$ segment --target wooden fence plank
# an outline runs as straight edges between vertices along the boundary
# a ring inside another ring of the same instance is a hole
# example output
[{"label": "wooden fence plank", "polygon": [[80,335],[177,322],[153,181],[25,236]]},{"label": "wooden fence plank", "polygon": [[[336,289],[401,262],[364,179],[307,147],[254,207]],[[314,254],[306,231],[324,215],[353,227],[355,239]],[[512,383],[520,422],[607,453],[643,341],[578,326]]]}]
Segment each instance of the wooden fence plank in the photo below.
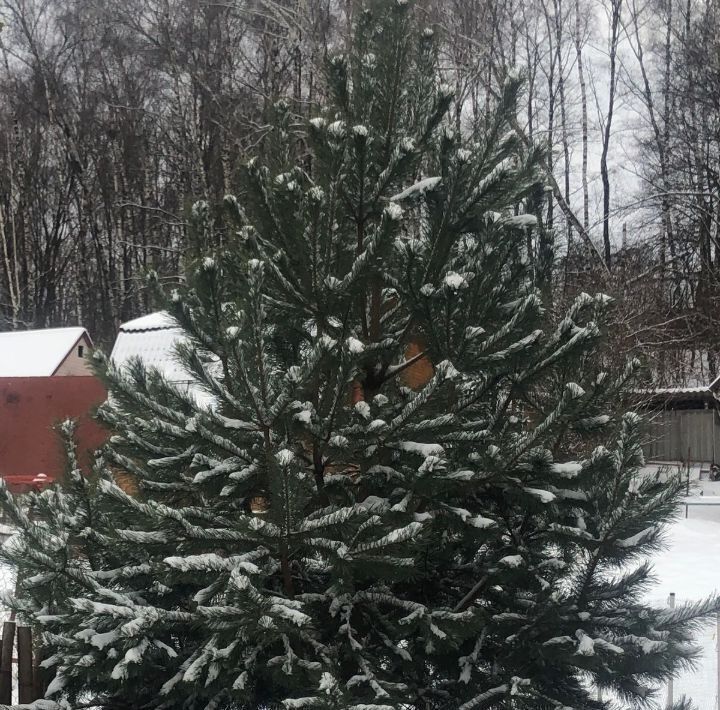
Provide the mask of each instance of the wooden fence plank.
[{"label": "wooden fence plank", "polygon": [[47,681],[48,675],[48,671],[40,665],[45,655],[41,649],[35,651],[34,655],[33,670],[34,692],[34,699],[39,699],[44,698],[48,683]]},{"label": "wooden fence plank", "polygon": [[720,429],[716,425],[715,419],[718,415],[713,408],[706,410],[672,410],[650,413],[646,425],[647,442],[644,446],[646,458],[667,461],[687,462],[689,450],[692,462],[708,463],[713,462],[720,452],[716,438],[720,441]]},{"label": "wooden fence plank", "polygon": [[0,703],[9,705],[12,701],[12,669],[13,653],[15,630],[15,624],[12,620],[3,624],[2,633],[0,664]]},{"label": "wooden fence plank", "polygon": [[17,626],[18,664],[18,697],[20,704],[31,703],[34,699],[33,663],[32,644],[32,631],[30,627],[22,626]]}]

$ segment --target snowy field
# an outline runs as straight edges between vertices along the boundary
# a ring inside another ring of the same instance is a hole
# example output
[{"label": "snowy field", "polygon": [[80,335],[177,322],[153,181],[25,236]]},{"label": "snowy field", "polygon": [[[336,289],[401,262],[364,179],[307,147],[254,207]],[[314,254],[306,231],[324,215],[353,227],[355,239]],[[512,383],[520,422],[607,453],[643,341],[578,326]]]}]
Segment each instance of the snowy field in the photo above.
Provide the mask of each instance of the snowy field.
[{"label": "snowy field", "polygon": [[[665,605],[671,592],[676,594],[676,604],[701,599],[720,590],[720,507],[709,507],[691,506],[689,514],[691,518],[678,520],[668,531],[666,539],[669,548],[656,555],[653,562],[658,584],[652,592],[651,601],[658,605]],[[718,704],[717,625],[712,623],[701,634],[698,640],[703,648],[703,657],[696,672],[684,674],[674,682],[674,696],[676,700],[684,694],[692,698],[699,710],[717,710]],[[716,519],[702,519],[708,517]]]}]

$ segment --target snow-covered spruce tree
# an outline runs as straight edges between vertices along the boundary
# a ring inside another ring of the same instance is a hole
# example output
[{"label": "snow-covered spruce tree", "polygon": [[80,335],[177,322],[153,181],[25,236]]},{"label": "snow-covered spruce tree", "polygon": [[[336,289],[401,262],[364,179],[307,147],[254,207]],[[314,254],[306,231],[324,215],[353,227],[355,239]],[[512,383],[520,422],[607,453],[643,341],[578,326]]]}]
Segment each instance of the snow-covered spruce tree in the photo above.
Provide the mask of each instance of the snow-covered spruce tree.
[{"label": "snow-covered spruce tree", "polygon": [[[66,707],[369,710],[610,708],[593,690],[599,686],[631,707],[645,707],[655,686],[693,659],[693,627],[715,607],[711,602],[669,611],[650,608],[641,601],[651,574],[643,558],[658,545],[660,525],[672,515],[679,486],[641,479],[637,416],[613,414],[635,367],[615,375],[600,371],[594,353],[609,298],[582,294],[555,326],[544,312],[532,264],[536,217],[527,213],[541,189],[540,151],[525,151],[510,129],[521,82],[510,77],[485,135],[468,141],[448,121],[451,92],[437,81],[433,32],[419,30],[406,3],[383,4],[361,16],[350,56],[335,58],[328,69],[332,101],[310,122],[299,124],[280,106],[268,165],[250,162],[244,195],[226,200],[236,231],[225,249],[200,261],[167,305],[188,336],[179,354],[193,384],[173,385],[138,363],[124,373],[102,363],[112,396],[100,414],[115,433],[91,476],[80,473],[72,455],[66,484],[34,496],[32,519],[3,488],[2,503],[22,531],[4,552],[22,568],[16,609],[38,629],[52,682],[47,694]],[[117,483],[130,474],[138,490]]]}]

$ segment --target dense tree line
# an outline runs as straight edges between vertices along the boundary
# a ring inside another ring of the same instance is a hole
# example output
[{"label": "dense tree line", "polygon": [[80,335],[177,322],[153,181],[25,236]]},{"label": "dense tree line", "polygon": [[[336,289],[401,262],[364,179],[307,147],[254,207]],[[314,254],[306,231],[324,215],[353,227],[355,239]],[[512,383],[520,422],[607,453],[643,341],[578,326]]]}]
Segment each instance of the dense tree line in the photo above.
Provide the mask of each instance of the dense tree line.
[{"label": "dense tree line", "polygon": [[[276,101],[284,98],[298,117],[312,115],[325,91],[324,61],[329,51],[348,45],[351,22],[367,3],[325,0],[240,0],[226,4],[201,0],[131,0],[121,6],[101,0],[1,0],[0,11],[0,328],[20,328],[82,322],[99,342],[110,342],[119,323],[148,310],[145,277],[155,271],[163,281],[177,280],[187,262],[204,247],[228,238],[218,207],[225,192],[238,190],[238,170],[250,156],[263,154]],[[718,245],[720,120],[718,14],[715,4],[691,0],[454,0],[447,2],[418,2],[428,26],[440,36],[441,68],[456,94],[449,119],[469,131],[487,121],[507,74],[518,67],[527,78],[519,123],[514,128],[528,141],[549,143],[543,238],[530,246],[541,267],[544,243],[555,262],[551,295],[560,302],[583,288],[600,287],[620,299],[616,335],[623,347],[648,353],[659,381],[668,381],[680,371],[705,379],[715,375],[715,295],[720,264]],[[203,199],[216,217],[212,231],[192,229],[192,204]]]}]

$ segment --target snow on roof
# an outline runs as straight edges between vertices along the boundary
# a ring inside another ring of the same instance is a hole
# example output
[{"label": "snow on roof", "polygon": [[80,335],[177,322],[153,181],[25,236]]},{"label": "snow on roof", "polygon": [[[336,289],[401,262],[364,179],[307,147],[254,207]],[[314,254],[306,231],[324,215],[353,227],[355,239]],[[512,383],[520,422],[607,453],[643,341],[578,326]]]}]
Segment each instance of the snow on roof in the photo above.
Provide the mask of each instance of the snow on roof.
[{"label": "snow on roof", "polygon": [[83,336],[89,337],[84,327],[67,327],[35,330],[0,332],[0,377],[34,377],[51,376]]},{"label": "snow on roof", "polygon": [[121,324],[120,329],[121,332],[133,332],[164,329],[177,329],[177,325],[173,318],[165,311],[157,311]]},{"label": "snow on roof", "polygon": [[176,346],[185,339],[184,333],[167,312],[158,311],[122,324],[111,353],[111,360],[119,367],[125,366],[131,359],[138,358],[148,367],[157,368],[171,382],[188,382],[192,379],[190,374],[185,371],[177,360],[175,352]]},{"label": "snow on roof", "polygon": [[658,388],[652,391],[655,394],[694,394],[709,393],[709,386],[694,386],[692,387],[678,387]]},{"label": "snow on roof", "polygon": [[650,398],[667,397],[673,397],[699,395],[707,395],[708,397],[712,394],[709,386],[689,386],[687,387],[666,387],[646,388],[634,389],[633,393],[637,395],[643,395]]},{"label": "snow on roof", "polygon": [[192,375],[181,365],[176,355],[176,345],[185,341],[186,337],[182,329],[166,311],[158,311],[121,324],[110,358],[120,369],[132,359],[139,358],[145,366],[157,369],[168,381],[185,387],[188,393],[192,394],[199,406],[210,408],[216,404],[214,398],[195,381]]}]

